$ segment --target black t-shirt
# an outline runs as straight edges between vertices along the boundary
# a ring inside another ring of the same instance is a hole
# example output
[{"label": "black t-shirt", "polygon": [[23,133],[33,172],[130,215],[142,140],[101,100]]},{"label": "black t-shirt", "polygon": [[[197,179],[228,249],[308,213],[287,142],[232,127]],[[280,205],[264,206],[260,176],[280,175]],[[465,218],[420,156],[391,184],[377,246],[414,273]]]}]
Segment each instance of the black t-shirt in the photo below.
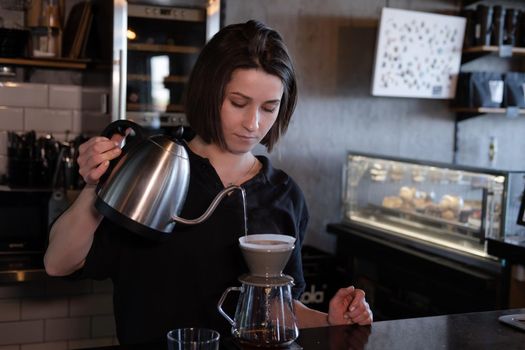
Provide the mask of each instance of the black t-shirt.
[{"label": "black t-shirt", "polygon": [[[166,241],[153,241],[128,231],[104,218],[95,233],[94,241],[79,276],[100,279],[111,278],[114,286],[114,312],[118,337],[121,344],[129,344],[164,340],[168,329],[197,326],[217,329],[224,337],[231,333],[231,325],[217,312],[217,303],[223,292],[230,286],[239,286],[238,277],[248,271],[238,245],[238,238],[244,234],[244,218],[241,191],[234,191],[220,202],[213,214],[205,221],[196,225],[176,224],[173,234]],[[309,216],[303,194],[297,184],[283,171],[273,168],[266,157],[258,156],[263,168],[255,177],[242,185],[246,192],[248,234],[275,233],[292,235],[297,238],[295,248],[283,272],[294,277],[295,283],[292,292],[294,298],[299,298],[305,286],[300,252]],[[193,220],[203,214],[217,194],[224,188],[218,175],[208,160],[200,157],[187,148],[189,154],[191,177],[186,201],[180,217]],[[236,302],[236,294],[230,294],[223,307],[233,318]]]}]

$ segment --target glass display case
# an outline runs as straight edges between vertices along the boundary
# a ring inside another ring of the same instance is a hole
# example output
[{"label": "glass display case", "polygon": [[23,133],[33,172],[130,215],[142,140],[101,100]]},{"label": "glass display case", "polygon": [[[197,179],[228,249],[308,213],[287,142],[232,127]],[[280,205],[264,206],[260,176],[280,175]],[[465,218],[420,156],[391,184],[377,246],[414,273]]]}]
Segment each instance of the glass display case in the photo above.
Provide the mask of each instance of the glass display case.
[{"label": "glass display case", "polygon": [[486,252],[485,238],[501,238],[506,235],[525,234],[525,227],[517,224],[522,194],[525,187],[525,171],[505,171],[468,167],[442,163],[420,161],[352,152],[348,154],[345,168],[343,205],[344,209],[344,222],[355,223],[426,243],[445,247],[481,257],[490,257]]}]

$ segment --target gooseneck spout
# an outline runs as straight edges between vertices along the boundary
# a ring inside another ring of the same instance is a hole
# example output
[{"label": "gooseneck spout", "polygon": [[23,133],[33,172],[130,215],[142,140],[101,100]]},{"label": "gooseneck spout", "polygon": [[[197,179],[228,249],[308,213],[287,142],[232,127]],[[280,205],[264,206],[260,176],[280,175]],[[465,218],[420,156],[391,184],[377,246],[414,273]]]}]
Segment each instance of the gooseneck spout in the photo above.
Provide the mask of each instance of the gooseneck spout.
[{"label": "gooseneck spout", "polygon": [[240,190],[242,195],[244,215],[245,235],[247,234],[246,211],[246,199],[245,190],[240,186],[234,185],[230,185],[221,191],[214,199],[208,208],[200,217],[193,219],[186,219],[173,215],[171,218],[171,222],[175,221],[176,222],[188,225],[198,224],[206,220],[214,211],[222,199],[228,194],[236,190]]}]

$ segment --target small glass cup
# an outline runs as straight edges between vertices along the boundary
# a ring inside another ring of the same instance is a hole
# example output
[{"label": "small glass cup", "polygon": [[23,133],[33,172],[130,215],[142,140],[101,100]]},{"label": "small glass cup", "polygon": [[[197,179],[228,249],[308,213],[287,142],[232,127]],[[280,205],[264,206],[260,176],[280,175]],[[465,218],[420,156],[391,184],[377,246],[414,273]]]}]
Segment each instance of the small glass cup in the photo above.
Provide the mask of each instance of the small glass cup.
[{"label": "small glass cup", "polygon": [[167,334],[168,350],[219,350],[219,342],[220,334],[215,330],[204,328],[182,328],[178,329],[170,330]]}]

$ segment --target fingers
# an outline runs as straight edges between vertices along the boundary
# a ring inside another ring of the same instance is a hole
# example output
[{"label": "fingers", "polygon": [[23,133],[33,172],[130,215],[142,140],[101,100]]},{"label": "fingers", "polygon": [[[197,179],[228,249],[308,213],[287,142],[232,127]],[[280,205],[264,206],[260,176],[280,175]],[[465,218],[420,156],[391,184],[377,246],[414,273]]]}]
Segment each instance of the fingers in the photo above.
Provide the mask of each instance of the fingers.
[{"label": "fingers", "polygon": [[350,305],[349,306],[349,310],[351,314],[354,310],[355,309],[361,305],[365,299],[365,294],[363,290],[359,289],[355,289],[354,296],[353,294],[353,299]]},{"label": "fingers", "polygon": [[341,288],[339,289],[331,300],[330,302],[331,304],[340,306],[344,309],[348,308],[352,300],[352,293],[353,295],[355,288],[352,286],[350,286],[346,288]]},{"label": "fingers", "polygon": [[348,307],[343,317],[346,319],[348,324],[352,324],[367,325],[372,323],[373,319],[373,315],[369,306],[365,299],[365,292],[360,289],[355,289]]},{"label": "fingers", "polygon": [[134,131],[130,128],[127,128],[125,131],[124,135],[122,135],[118,133],[112,135],[111,140],[112,141],[116,143],[119,147],[122,147],[122,140]]},{"label": "fingers", "polygon": [[351,321],[354,323],[361,325],[368,325],[372,323],[373,321],[373,314],[368,304],[364,300],[361,306],[357,307],[354,311],[355,314],[350,317]]},{"label": "fingers", "polygon": [[350,286],[348,287],[339,289],[334,296],[334,299],[337,300],[344,299],[348,301],[349,302],[351,301],[351,297],[354,292],[355,288],[354,286]]},{"label": "fingers", "polygon": [[107,169],[109,165],[109,161],[117,157],[121,154],[121,150],[118,146],[123,137],[114,135],[111,140],[104,137],[93,137],[79,147],[79,156],[77,161],[79,166],[79,173],[87,184],[96,184]]},{"label": "fingers", "polygon": [[365,301],[365,293],[362,289],[357,289],[353,286],[339,289],[331,300],[330,302],[328,318],[328,323],[332,325],[345,324],[351,324],[368,325],[372,323],[373,319],[373,315],[368,303]]}]

